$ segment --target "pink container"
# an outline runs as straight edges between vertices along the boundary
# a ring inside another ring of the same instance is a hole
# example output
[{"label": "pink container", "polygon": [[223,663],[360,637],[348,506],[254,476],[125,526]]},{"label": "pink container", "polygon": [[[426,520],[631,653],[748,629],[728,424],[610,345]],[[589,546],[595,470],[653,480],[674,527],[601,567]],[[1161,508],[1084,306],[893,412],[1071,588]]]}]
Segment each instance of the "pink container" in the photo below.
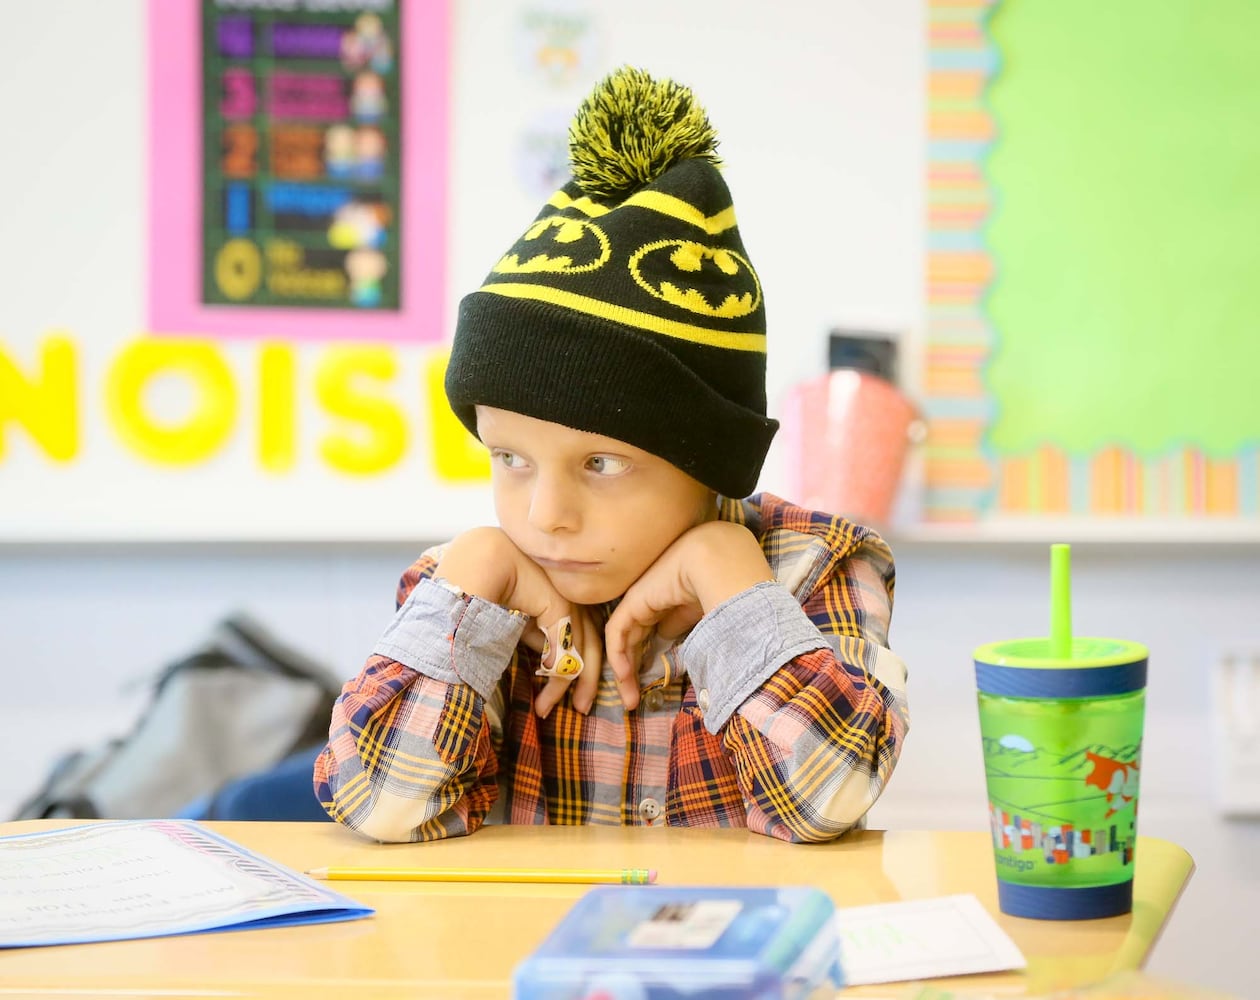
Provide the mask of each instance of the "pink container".
[{"label": "pink container", "polygon": [[791,388],[783,405],[781,423],[786,445],[787,479],[793,494],[789,498],[806,506],[836,514],[858,522],[881,528],[888,525],[901,480],[909,445],[922,427],[916,407],[886,378],[852,368],[840,368]]}]

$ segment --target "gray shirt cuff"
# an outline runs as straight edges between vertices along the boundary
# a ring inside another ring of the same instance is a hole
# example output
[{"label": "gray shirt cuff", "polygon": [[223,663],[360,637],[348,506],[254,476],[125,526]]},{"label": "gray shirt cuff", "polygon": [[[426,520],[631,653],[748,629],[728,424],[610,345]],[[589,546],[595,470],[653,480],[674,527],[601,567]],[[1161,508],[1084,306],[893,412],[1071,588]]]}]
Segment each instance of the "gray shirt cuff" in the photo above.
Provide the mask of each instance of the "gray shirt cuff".
[{"label": "gray shirt cuff", "polygon": [[446,583],[423,578],[415,587],[373,649],[373,654],[387,657],[426,676],[448,683],[467,683],[484,699],[489,700],[505,669],[528,621],[526,616],[475,596],[470,598]]},{"label": "gray shirt cuff", "polygon": [[783,665],[795,657],[830,645],[790,592],[780,582],[766,581],[737,594],[705,615],[682,644],[679,655],[694,686],[707,731],[716,734],[737,708]]}]

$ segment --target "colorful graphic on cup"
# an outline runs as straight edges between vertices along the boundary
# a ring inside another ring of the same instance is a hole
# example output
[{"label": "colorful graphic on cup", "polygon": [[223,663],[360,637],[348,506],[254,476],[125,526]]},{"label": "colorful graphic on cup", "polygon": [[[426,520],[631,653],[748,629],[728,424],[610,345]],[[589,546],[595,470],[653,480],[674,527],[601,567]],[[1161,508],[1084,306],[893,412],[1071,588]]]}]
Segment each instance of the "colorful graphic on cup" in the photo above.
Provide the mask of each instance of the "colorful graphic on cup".
[{"label": "colorful graphic on cup", "polygon": [[1148,650],[1139,643],[1103,638],[1071,637],[1066,590],[1066,546],[1056,546],[1056,610],[1051,636],[994,643],[980,647],[974,654],[983,755],[1001,911],[1011,915],[1047,919],[1083,919],[1121,914],[1131,911]]},{"label": "colorful graphic on cup", "polygon": [[[1079,698],[1005,697],[980,691],[978,697],[991,830],[999,882],[1014,887],[1051,890],[1082,889],[1094,900],[1076,900],[1087,912],[1072,909],[1072,900],[1062,899],[1064,920],[1126,912],[1130,909],[1136,838],[1138,788],[1144,712],[1144,690],[1136,690],[1123,695]],[[1053,917],[1036,906],[1038,893],[1014,892],[999,884],[1000,906],[1008,914],[1025,898],[1033,911],[1015,915]],[[1046,907],[1054,908],[1055,900],[1045,900]]]}]

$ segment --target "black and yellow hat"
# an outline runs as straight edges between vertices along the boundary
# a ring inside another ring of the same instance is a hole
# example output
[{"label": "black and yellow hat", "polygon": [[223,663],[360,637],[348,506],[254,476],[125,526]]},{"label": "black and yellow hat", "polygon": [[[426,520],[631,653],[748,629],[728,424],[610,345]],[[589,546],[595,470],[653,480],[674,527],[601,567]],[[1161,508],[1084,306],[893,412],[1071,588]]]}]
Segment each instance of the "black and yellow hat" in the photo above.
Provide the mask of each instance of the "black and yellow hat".
[{"label": "black and yellow hat", "polygon": [[778,423],[766,416],[766,326],[762,287],[740,238],[730,193],[718,169],[716,134],[689,88],[625,67],[604,79],[578,109],[568,134],[573,179],[551,197],[530,227],[492,269],[481,288],[462,299],[445,385],[451,407],[475,435],[475,404],[483,404],[619,439],[663,458],[723,495],[740,498],[753,490]]}]

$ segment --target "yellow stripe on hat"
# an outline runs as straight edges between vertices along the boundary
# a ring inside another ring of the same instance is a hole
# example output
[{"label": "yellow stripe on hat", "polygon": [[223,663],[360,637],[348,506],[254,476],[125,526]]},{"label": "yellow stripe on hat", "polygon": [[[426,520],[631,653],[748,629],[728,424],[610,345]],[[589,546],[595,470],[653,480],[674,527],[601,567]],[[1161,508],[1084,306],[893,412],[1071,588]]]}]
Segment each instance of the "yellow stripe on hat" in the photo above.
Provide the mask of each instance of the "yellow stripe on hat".
[{"label": "yellow stripe on hat", "polygon": [[583,213],[589,218],[594,218],[607,214],[612,207],[602,205],[585,196],[576,199],[572,198],[562,190],[557,190],[548,200],[547,204],[560,211],[570,208]]},{"label": "yellow stripe on hat", "polygon": [[540,301],[651,332],[713,347],[757,353],[766,353],[766,338],[764,333],[726,332],[668,319],[585,296],[541,285],[512,282],[498,282],[481,286],[480,291],[514,298]]},{"label": "yellow stripe on hat", "polygon": [[655,190],[645,189],[625,199],[619,207],[623,208],[633,206],[644,208],[679,220],[700,228],[710,235],[714,235],[732,228],[737,224],[733,205],[712,216],[707,216],[693,205],[679,198]]},{"label": "yellow stripe on hat", "polygon": [[596,218],[607,214],[615,208],[636,207],[647,209],[692,225],[712,236],[729,230],[737,224],[733,205],[712,216],[707,216],[693,205],[677,197],[653,190],[642,190],[614,206],[603,205],[586,196],[572,198],[562,190],[557,190],[548,200],[547,204],[558,211],[570,209],[580,212],[590,218]]}]

